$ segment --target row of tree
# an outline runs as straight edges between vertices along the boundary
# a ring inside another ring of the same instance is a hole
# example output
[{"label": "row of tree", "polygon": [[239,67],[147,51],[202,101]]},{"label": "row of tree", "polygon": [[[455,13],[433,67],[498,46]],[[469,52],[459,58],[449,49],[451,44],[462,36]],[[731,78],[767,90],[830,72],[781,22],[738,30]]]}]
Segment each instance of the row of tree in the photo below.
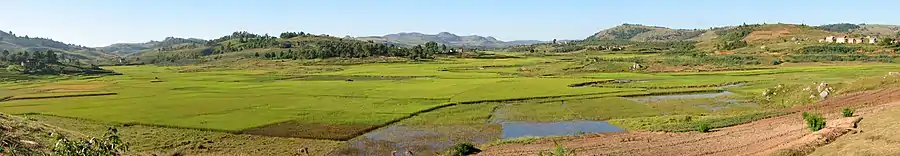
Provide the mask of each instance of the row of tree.
[{"label": "row of tree", "polygon": [[[183,44],[176,46],[159,48],[156,52],[143,54],[139,62],[159,64],[179,64],[199,61],[206,56],[242,51],[252,50],[260,52],[253,53],[250,57],[269,59],[313,59],[336,58],[357,58],[382,56],[391,57],[402,57],[417,60],[433,58],[437,55],[455,54],[457,50],[435,42],[428,42],[422,45],[414,46],[401,46],[349,39],[340,38],[324,35],[317,35],[301,32],[288,32],[282,33],[277,37],[266,35],[259,35],[246,32],[235,32],[233,34],[212,40],[205,44]],[[211,57],[215,59],[220,57]]]},{"label": "row of tree", "polygon": [[14,72],[19,72],[28,74],[37,73],[43,73],[50,72],[50,65],[56,64],[60,64],[60,56],[56,52],[50,51],[40,52],[42,51],[30,52],[24,52],[12,53],[6,50],[0,52],[0,62],[5,62],[2,64],[7,64],[7,69]]},{"label": "row of tree", "polygon": [[451,54],[453,50],[444,45],[440,45],[434,42],[427,42],[424,46],[420,45],[411,47],[403,47],[391,45],[379,44],[368,42],[352,42],[330,41],[317,43],[315,46],[309,45],[299,48],[291,48],[278,52],[255,53],[254,56],[257,57],[271,59],[311,59],[334,58],[357,58],[377,56],[402,57],[417,60],[434,58],[435,55],[444,54]]}]

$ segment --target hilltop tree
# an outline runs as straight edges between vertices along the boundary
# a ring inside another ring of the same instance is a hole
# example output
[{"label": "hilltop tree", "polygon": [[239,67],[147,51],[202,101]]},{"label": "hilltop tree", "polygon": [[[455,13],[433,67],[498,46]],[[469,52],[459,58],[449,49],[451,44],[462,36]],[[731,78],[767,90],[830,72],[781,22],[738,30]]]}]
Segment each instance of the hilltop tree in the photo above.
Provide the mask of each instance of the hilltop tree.
[{"label": "hilltop tree", "polygon": [[8,58],[10,54],[11,53],[7,50],[2,50],[4,51],[0,52],[0,61],[6,61],[10,60]]},{"label": "hilltop tree", "polygon": [[430,41],[426,43],[424,49],[425,47],[426,52],[431,53],[436,53],[440,52],[440,46],[439,48],[438,43],[431,41]]}]

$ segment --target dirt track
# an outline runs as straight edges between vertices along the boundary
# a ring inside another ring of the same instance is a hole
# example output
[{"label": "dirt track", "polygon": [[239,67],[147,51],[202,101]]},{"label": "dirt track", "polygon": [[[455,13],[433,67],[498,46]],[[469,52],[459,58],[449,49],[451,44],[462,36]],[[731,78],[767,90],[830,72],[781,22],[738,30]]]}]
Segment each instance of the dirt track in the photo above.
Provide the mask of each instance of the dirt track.
[{"label": "dirt track", "polygon": [[[746,124],[717,129],[708,133],[689,132],[683,133],[641,132],[609,133],[557,138],[558,142],[579,155],[768,155],[778,149],[794,146],[812,132],[807,129],[798,113],[761,120]],[[827,99],[814,105],[790,109],[797,111],[810,111],[824,113],[830,127],[849,121],[839,116],[839,110],[850,105],[857,108],[857,116],[862,116],[900,105],[900,89],[894,88],[848,94]],[[544,140],[528,144],[509,144],[490,147],[478,155],[536,155],[541,151],[550,151],[555,147],[553,142],[549,140]]]}]

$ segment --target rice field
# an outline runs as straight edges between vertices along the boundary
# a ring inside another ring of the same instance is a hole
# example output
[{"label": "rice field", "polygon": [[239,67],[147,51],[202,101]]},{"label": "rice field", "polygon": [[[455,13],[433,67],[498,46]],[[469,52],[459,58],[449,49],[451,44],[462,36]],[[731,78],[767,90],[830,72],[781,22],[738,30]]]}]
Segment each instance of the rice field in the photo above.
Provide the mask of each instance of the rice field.
[{"label": "rice field", "polygon": [[[716,128],[752,121],[779,114],[771,104],[753,102],[767,89],[782,84],[808,84],[819,82],[838,84],[864,77],[877,76],[900,70],[900,66],[889,64],[869,64],[849,66],[788,66],[768,69],[710,72],[610,72],[606,73],[579,71],[577,62],[549,57],[525,57],[502,59],[453,59],[411,63],[377,63],[336,66],[299,66],[295,67],[193,70],[189,67],[125,66],[105,67],[123,75],[26,83],[3,83],[0,92],[0,112],[21,115],[27,114],[70,118],[102,123],[132,125],[280,137],[346,141],[358,139],[368,133],[394,125],[410,127],[442,127],[448,131],[454,124],[497,129],[495,125],[484,125],[498,120],[541,122],[584,120],[606,120],[615,125],[632,131],[687,131],[697,122],[709,122]],[[641,101],[640,97],[691,94],[696,93],[728,94],[727,96]],[[623,54],[608,57],[630,57]]]}]

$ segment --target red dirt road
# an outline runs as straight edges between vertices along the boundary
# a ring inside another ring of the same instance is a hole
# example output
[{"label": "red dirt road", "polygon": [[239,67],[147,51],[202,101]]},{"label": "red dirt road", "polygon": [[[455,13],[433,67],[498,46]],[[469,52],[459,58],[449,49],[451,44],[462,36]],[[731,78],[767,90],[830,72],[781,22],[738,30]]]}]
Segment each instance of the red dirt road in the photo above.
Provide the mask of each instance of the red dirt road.
[{"label": "red dirt road", "polygon": [[[795,146],[813,133],[807,129],[799,113],[788,115],[760,120],[746,124],[717,129],[708,133],[691,132],[679,133],[649,132],[633,132],[594,134],[579,136],[557,138],[558,142],[579,155],[767,155],[779,149]],[[853,93],[827,99],[816,104],[792,109],[798,111],[810,111],[823,113],[827,120],[828,127],[834,127],[838,125],[846,126],[851,121],[839,116],[840,109],[849,106],[858,108],[856,115],[863,117],[869,114],[900,105],[900,89],[883,89],[872,91]],[[552,140],[542,140],[528,144],[508,144],[489,147],[478,155],[536,155],[541,151],[550,151],[555,147]]]}]

